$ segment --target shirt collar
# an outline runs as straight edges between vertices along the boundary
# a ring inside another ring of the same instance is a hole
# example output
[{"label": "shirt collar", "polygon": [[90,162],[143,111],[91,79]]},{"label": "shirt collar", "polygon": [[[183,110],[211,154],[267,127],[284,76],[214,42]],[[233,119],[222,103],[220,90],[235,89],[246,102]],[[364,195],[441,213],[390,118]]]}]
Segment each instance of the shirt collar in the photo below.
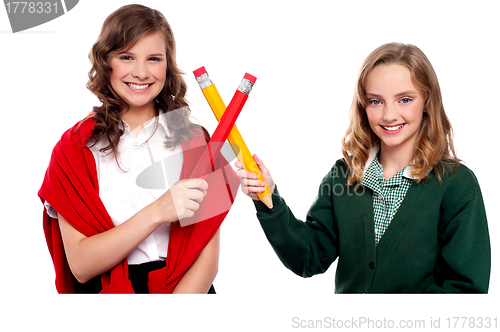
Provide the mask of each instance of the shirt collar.
[{"label": "shirt collar", "polygon": [[167,136],[170,137],[171,134],[168,128],[167,120],[166,119],[167,113],[165,112],[161,112],[160,110],[160,113],[158,117],[158,122],[160,127],[161,125],[165,131]]},{"label": "shirt collar", "polygon": [[[379,152],[380,150],[380,144],[377,144],[370,149],[368,158],[366,163],[365,164],[363,174],[364,175]],[[412,168],[409,164],[407,167],[406,166],[402,175],[404,177],[411,180],[415,180],[419,179],[416,176],[412,175]]]},{"label": "shirt collar", "polygon": [[[159,116],[153,118],[146,123],[141,131],[136,138],[130,131],[130,126],[123,119],[122,121],[125,130],[129,135],[131,137],[138,141],[145,140],[149,140],[152,136],[170,137],[170,133],[167,122],[166,117],[166,113],[160,113]],[[153,136],[153,131],[155,130],[156,123],[157,127]]]}]

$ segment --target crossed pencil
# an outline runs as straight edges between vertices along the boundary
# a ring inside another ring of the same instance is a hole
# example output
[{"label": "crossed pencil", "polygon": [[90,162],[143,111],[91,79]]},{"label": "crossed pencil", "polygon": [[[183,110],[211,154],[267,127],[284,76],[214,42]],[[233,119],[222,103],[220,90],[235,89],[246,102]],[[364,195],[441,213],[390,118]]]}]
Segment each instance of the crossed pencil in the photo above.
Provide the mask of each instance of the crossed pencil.
[{"label": "crossed pencil", "polygon": [[[214,84],[211,81],[205,68],[201,67],[193,72],[200,87],[204,95],[219,123],[211,138],[206,150],[200,160],[206,160],[210,159],[213,163],[218,156],[221,148],[227,138],[235,154],[246,170],[257,174],[259,180],[265,182],[264,178],[260,170],[243,139],[238,129],[234,124],[241,111],[257,78],[247,73],[246,73],[227,108],[224,103]],[[271,192],[266,182],[265,192],[258,194],[259,199],[270,209],[273,208]],[[206,163],[199,163],[193,172],[192,177],[197,177],[206,174],[210,171]]]}]

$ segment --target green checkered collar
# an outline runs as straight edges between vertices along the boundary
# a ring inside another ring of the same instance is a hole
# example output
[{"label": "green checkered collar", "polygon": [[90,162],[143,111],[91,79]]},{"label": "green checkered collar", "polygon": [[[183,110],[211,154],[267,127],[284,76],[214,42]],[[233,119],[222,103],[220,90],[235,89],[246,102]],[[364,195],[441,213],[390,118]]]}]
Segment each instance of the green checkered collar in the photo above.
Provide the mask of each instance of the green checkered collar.
[{"label": "green checkered collar", "polygon": [[[365,177],[367,171],[369,170],[371,165],[373,161],[377,156],[380,150],[380,146],[381,145],[377,144],[370,149],[369,156],[366,163],[365,164],[363,174],[363,182]],[[407,165],[402,171],[402,177],[412,180],[417,180],[417,177],[413,176],[412,173],[412,169],[410,165]],[[429,174],[432,169],[432,168],[426,173]],[[398,174],[401,173],[400,171]]]},{"label": "green checkered collar", "polygon": [[384,179],[383,168],[379,161],[377,156],[375,156],[367,170],[364,173],[362,184],[367,187],[382,195],[385,193],[385,190],[391,190],[388,188],[394,188],[396,187],[403,188],[406,182],[410,182],[413,180],[407,178],[403,175],[406,170],[408,166],[403,169],[391,178],[387,180]]}]

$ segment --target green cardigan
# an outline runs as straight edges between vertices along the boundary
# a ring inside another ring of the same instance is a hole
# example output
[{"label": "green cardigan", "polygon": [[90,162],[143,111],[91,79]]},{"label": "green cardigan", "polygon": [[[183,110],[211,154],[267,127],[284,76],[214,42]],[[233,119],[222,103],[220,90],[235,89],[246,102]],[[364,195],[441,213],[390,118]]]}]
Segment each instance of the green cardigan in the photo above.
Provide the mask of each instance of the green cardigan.
[{"label": "green cardigan", "polygon": [[427,179],[411,185],[401,205],[377,246],[374,239],[374,221],[371,190],[363,186],[356,190],[354,185],[347,185],[349,169],[344,160],[338,160],[321,182],[318,195],[308,213],[306,222],[296,219],[276,188],[273,197],[274,207],[272,211],[259,201],[255,201],[257,216],[270,243],[284,265],[298,275],[305,277],[324,272],[338,258],[335,280],[335,292],[343,293],[487,293],[489,284],[491,257],[489,235],[483,199],[476,177],[466,166],[460,165],[454,173],[441,174],[443,183],[439,183],[433,170]]}]

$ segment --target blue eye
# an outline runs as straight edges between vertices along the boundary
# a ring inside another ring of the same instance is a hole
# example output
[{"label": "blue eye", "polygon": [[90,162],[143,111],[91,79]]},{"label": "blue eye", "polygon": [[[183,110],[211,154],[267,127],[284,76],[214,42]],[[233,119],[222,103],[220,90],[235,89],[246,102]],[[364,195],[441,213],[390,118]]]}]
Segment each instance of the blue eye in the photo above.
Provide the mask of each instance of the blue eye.
[{"label": "blue eye", "polygon": [[406,104],[412,101],[412,100],[411,98],[405,97],[406,98],[402,98],[401,101],[403,104]]},{"label": "blue eye", "polygon": [[369,101],[369,103],[376,106],[376,105],[380,105],[381,103],[381,101],[376,99],[373,99]]}]

